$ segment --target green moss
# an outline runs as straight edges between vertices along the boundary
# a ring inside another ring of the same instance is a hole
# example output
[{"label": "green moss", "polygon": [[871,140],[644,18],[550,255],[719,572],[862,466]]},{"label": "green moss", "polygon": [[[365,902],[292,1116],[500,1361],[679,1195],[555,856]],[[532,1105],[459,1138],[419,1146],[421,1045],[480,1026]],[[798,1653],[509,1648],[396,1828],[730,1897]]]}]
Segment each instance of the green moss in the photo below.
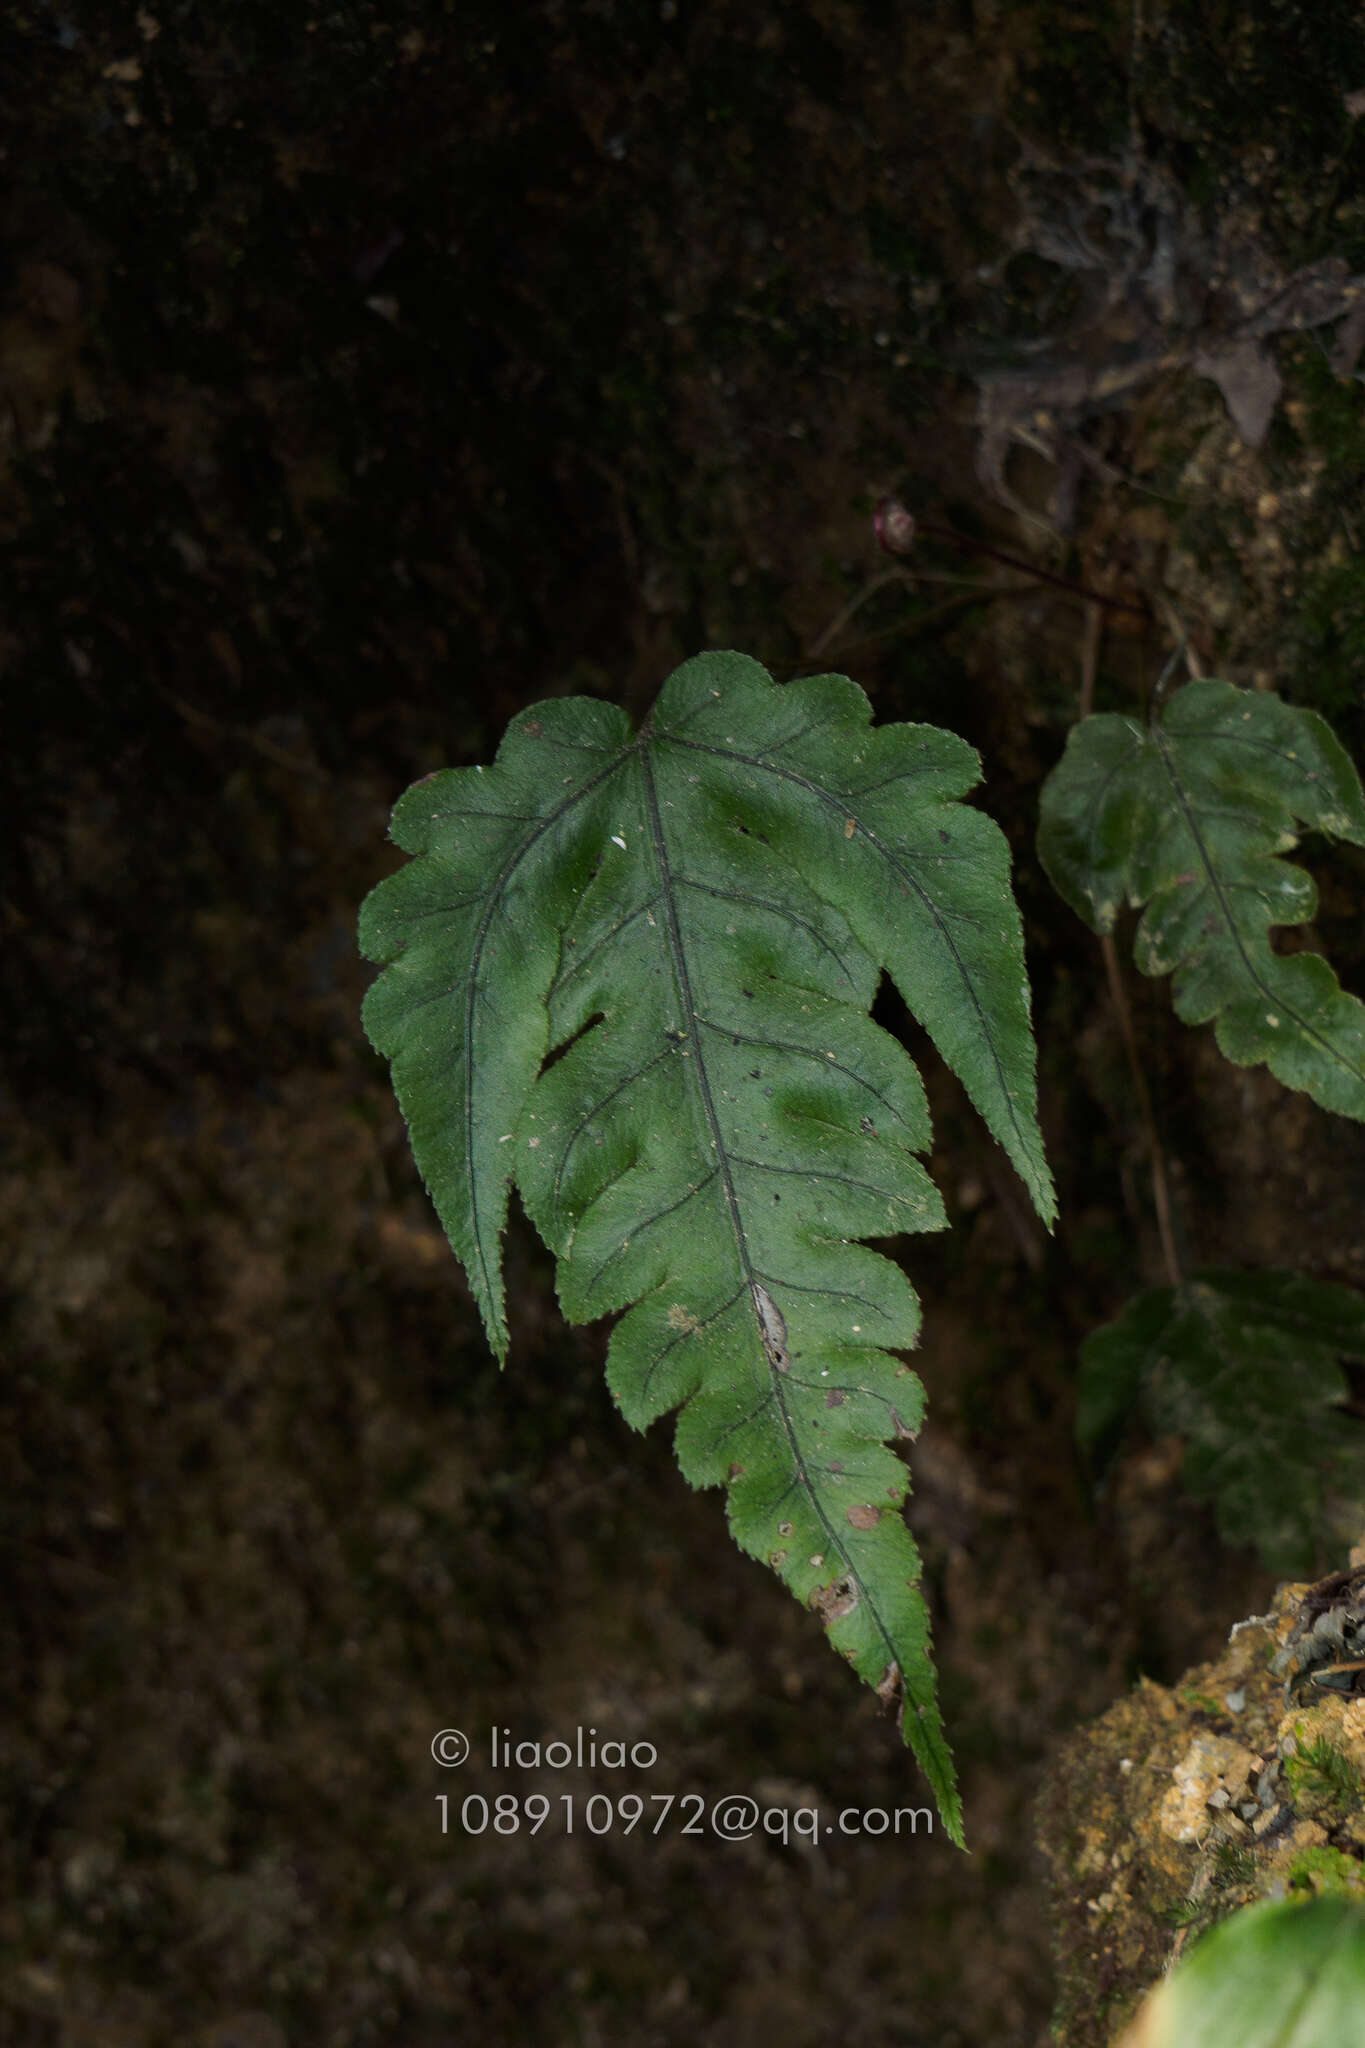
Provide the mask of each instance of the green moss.
[{"label": "green moss", "polygon": [[1253,1850],[1233,1842],[1221,1842],[1214,1846],[1210,1858],[1207,1885],[1200,1893],[1181,1898],[1159,1910],[1156,1916],[1163,1924],[1173,1928],[1198,1928],[1202,1933],[1236,1910],[1255,1883],[1257,1871],[1257,1858]]},{"label": "green moss", "polygon": [[1338,1850],[1324,1845],[1307,1848],[1290,1864],[1287,1875],[1290,1891],[1358,1898],[1365,1896],[1365,1871],[1360,1862]]},{"label": "green moss", "polygon": [[1253,1850],[1234,1843],[1218,1843],[1213,1853],[1210,1888],[1220,1892],[1248,1887],[1254,1883],[1257,1869],[1257,1859]]},{"label": "green moss", "polygon": [[1285,1777],[1295,1803],[1316,1809],[1329,1808],[1345,1811],[1360,1804],[1365,1788],[1359,1771],[1346,1754],[1324,1738],[1319,1737],[1285,1761]]}]

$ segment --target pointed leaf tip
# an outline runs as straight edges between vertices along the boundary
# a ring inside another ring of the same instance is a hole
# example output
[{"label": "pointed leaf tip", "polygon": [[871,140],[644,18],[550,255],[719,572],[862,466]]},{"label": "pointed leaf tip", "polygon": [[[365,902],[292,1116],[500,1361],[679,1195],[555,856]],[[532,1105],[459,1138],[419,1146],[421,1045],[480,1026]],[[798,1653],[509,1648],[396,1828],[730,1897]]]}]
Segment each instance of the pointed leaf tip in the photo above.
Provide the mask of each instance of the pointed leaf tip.
[{"label": "pointed leaf tip", "polygon": [[392,1068],[417,1160],[501,1358],[507,1342],[500,1250],[511,1183],[556,1259],[560,1304],[572,1322],[619,1313],[607,1360],[612,1393],[637,1428],[676,1408],[678,1460],[691,1483],[724,1485],[735,1540],[774,1567],[871,1687],[900,1672],[903,1734],[926,1773],[950,1837],[961,1842],[961,1810],[938,1710],[918,1555],[899,1511],[907,1474],[886,1443],[919,1427],[923,1391],[894,1354],[915,1343],[919,1307],[901,1271],[858,1240],[945,1227],[944,1206],[921,1161],[931,1141],[925,1089],[905,1050],[868,1015],[881,973],[888,971],[1019,1171],[1045,1221],[1056,1209],[1040,1137],[1022,936],[1003,835],[962,799],[979,780],[979,761],[961,740],[928,726],[874,726],[865,693],[832,674],[778,686],[746,655],[701,655],[673,673],[637,736],[611,707],[571,699],[535,707],[512,722],[491,770],[459,769],[414,787],[395,811],[395,834],[417,857],[365,903],[363,941],[385,968],[366,1005],[365,1026]]}]

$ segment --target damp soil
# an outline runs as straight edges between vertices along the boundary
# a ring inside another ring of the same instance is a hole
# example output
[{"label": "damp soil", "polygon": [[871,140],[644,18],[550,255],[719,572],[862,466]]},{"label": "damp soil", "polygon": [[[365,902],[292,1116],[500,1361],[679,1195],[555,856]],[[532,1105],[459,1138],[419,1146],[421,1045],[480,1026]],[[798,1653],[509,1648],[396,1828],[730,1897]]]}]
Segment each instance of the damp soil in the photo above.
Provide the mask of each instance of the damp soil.
[{"label": "damp soil", "polygon": [[[0,998],[4,1005],[3,1719],[0,2040],[45,2048],[496,2042],[1031,2044],[1045,2037],[1054,1991],[1035,1807],[1064,1739],[1142,1678],[1169,1685],[1270,1599],[1272,1575],[1180,1489],[1180,1443],[1132,1440],[1100,1497],[1073,1448],[1078,1343],[1162,1268],[1139,1116],[1097,946],[1048,888],[1031,850],[1038,787],[1083,704],[1140,711],[1181,629],[1202,666],[1321,709],[1361,753],[1365,591],[1357,518],[1365,410],[1336,312],[1264,338],[1281,387],[1257,447],[1193,358],[1245,315],[1236,290],[1365,273],[1365,38],[1353,7],[754,6],[625,0],[318,9],[36,1],[7,10],[0,75],[8,191],[0,205]],[[667,1427],[634,1437],[602,1387],[605,1330],[560,1320],[548,1259],[519,1215],[507,1234],[512,1355],[500,1374],[415,1173],[384,1071],[361,1034],[355,908],[394,860],[383,835],[396,794],[435,766],[490,760],[508,717],[545,696],[587,693],[642,712],[675,662],[707,646],[742,646],[782,677],[833,667],[857,678],[882,716],[946,724],[981,750],[984,803],[1010,833],[1033,978],[1043,1117],[1064,1218],[1047,1241],[958,1088],[888,1001],[925,1067],[950,1232],[894,1245],[922,1297],[929,1420],[910,1460],[946,1718],[962,1779],[970,1855],[931,1831],[721,1842],[682,1823],[736,1792],[779,1815],[928,1805],[892,1723],[673,1465]],[[1174,1022],[1165,986],[1129,981],[1136,1030],[1189,1256],[1365,1284],[1365,1164],[1346,1127]],[[1315,936],[1350,987],[1365,988],[1359,857],[1309,849],[1322,896]],[[872,512],[885,495],[1016,560],[929,541],[898,566],[877,552]],[[494,1765],[489,1732],[603,1746],[580,1766]],[[673,1820],[624,1828],[620,1793],[674,1794]],[[469,1761],[443,1771],[429,1745],[443,1728],[470,1735]],[[496,1799],[545,1794],[538,1833]],[[1132,382],[1107,374],[1146,350],[1162,366]],[[648,1745],[654,1760],[618,1768],[606,1744]],[[1198,287],[1209,250],[1232,282]]]}]

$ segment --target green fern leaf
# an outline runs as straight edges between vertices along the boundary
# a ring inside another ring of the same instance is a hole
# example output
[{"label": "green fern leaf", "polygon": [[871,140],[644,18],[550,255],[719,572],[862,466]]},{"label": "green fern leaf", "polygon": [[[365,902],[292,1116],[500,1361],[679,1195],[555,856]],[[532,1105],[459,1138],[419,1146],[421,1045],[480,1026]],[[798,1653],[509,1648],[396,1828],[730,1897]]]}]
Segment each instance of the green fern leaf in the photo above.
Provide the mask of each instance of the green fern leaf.
[{"label": "green fern leaf", "polygon": [[1223,681],[1191,682],[1172,699],[1161,722],[1146,728],[1126,716],[1097,715],[1080,722],[1042,792],[1037,851],[1058,892],[1096,932],[1110,932],[1122,902],[1145,907],[1135,939],[1135,963],[1148,977],[1174,973],[1175,1012],[1188,1024],[1216,1021],[1217,1043],[1226,1057],[1240,1065],[1266,1064],[1277,1078],[1338,1113],[1365,1120],[1365,1005],[1342,991],[1329,965],[1314,953],[1277,957],[1268,941],[1271,926],[1306,924],[1316,912],[1316,888],[1309,874],[1279,857],[1297,844],[1299,824],[1365,846],[1365,798],[1354,766],[1321,717],[1265,693],[1243,691]]},{"label": "green fern leaf", "polygon": [[1185,1439],[1182,1481],[1195,1498],[1213,1501],[1224,1540],[1257,1546],[1269,1569],[1286,1574],[1311,1568],[1319,1554],[1358,1530],[1365,1499],[1365,1429],[1344,1411],[1350,1391],[1340,1361],[1365,1364],[1365,1298],[1348,1288],[1297,1273],[1209,1270],[1195,1274],[1183,1288],[1156,1289],[1131,1299],[1115,1322],[1093,1333],[1082,1346],[1077,1433],[1096,1468],[1108,1465],[1133,1411],[1141,1411],[1153,1433]]},{"label": "green fern leaf", "polygon": [[544,703],[512,722],[493,768],[447,771],[413,787],[396,806],[392,836],[417,859],[373,891],[361,914],[362,950],[388,965],[366,999],[365,1028],[391,1066],[417,1159],[501,1358],[508,1347],[499,1253],[511,1181],[556,1258],[560,1305],[573,1322],[624,1310],[608,1349],[608,1382],[635,1427],[680,1406],[676,1450],[692,1484],[725,1484],[735,1539],[776,1569],[866,1681],[903,1699],[902,1728],[930,1781],[949,1832],[960,1841],[960,1808],[936,1702],[917,1552],[900,1513],[908,1475],[887,1440],[916,1434],[924,1402],[918,1379],[888,1352],[915,1343],[919,1307],[901,1271],[854,1240],[943,1226],[942,1202],[917,1157],[930,1143],[927,1103],[912,1062],[867,1014],[884,968],[958,1076],[1050,1223],[1055,1203],[1039,1136],[1020,920],[1009,888],[1007,844],[993,823],[958,801],[980,777],[976,755],[959,739],[926,726],[871,727],[868,699],[848,679],[825,675],[777,688],[754,661],[711,653],[676,670],[637,736],[618,710],[581,699]]}]

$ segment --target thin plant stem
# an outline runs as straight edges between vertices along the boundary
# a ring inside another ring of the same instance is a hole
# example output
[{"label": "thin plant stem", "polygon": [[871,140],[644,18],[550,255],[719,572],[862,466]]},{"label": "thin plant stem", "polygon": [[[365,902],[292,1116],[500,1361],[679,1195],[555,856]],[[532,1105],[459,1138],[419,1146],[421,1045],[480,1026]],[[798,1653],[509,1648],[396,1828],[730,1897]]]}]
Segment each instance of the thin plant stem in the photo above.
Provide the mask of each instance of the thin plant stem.
[{"label": "thin plant stem", "polygon": [[[982,602],[1035,595],[1035,585],[999,585],[963,578],[954,595],[922,612],[861,636],[841,650],[839,659],[846,659],[854,652],[891,639],[919,632],[938,624],[958,610]],[[819,658],[828,645],[834,628],[826,628],[802,657],[803,663]],[[953,580],[924,575],[918,581],[933,584],[949,583]],[[865,591],[846,612],[849,618],[869,593]],[[847,617],[835,624],[847,623]]]},{"label": "thin plant stem", "polygon": [[1079,716],[1082,721],[1092,713],[1100,647],[1103,628],[1103,613],[1099,605],[1088,606],[1082,653],[1082,677],[1079,704]]},{"label": "thin plant stem", "polygon": [[807,647],[802,659],[812,660],[822,655],[867,601],[881,590],[895,583],[903,583],[907,588],[925,585],[950,588],[958,592],[956,596],[911,619],[864,636],[851,645],[861,647],[933,621],[965,604],[1001,598],[1032,594],[1034,585],[1000,585],[973,578],[957,578],[909,569],[893,569],[872,577]]},{"label": "thin plant stem", "polygon": [[1202,666],[1190,640],[1187,629],[1166,593],[1161,592],[1159,601],[1168,626],[1178,643],[1176,653],[1183,658],[1191,678],[1197,680],[1203,677]]},{"label": "thin plant stem", "polygon": [[1107,933],[1101,936],[1107,979],[1131,1071],[1150,1168],[1154,1204],[1164,1262],[1170,1284],[1178,1289],[1184,1285],[1184,1276],[1175,1241],[1164,1156],[1156,1128],[1151,1100],[1141,1062],[1113,934]]},{"label": "thin plant stem", "polygon": [[817,658],[838,635],[868,600],[880,590],[896,583],[907,584],[911,582],[913,573],[899,567],[886,570],[868,580],[861,589],[841,610],[829,624],[806,649],[806,658]]},{"label": "thin plant stem", "polygon": [[941,540],[953,545],[984,556],[1005,566],[1021,570],[1040,581],[1113,611],[1124,612],[1150,620],[1150,611],[1146,605],[1111,597],[1083,584],[1057,574],[978,539],[961,533],[953,528],[925,522],[916,522],[916,533]]}]

